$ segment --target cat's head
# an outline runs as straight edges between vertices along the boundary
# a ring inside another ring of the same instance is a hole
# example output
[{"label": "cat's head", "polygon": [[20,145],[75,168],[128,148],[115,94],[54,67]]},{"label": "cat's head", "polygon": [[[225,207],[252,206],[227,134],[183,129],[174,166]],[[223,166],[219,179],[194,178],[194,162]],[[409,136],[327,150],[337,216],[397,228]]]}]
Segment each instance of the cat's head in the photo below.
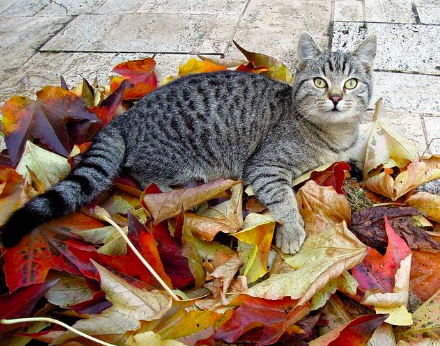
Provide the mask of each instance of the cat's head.
[{"label": "cat's head", "polygon": [[322,51],[309,33],[303,33],[300,37],[298,45],[298,65],[293,87],[295,105],[301,116],[314,123],[321,124],[341,123],[356,119],[359,115],[366,110],[372,96],[372,66],[376,51],[377,41],[376,36],[371,36],[364,40],[357,49],[350,53]]}]

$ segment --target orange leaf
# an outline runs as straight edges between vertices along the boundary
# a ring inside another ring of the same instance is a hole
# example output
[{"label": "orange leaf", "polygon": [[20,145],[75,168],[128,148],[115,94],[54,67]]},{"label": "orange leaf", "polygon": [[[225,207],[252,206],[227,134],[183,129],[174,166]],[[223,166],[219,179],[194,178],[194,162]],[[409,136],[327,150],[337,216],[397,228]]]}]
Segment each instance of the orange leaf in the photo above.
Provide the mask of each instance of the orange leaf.
[{"label": "orange leaf", "polygon": [[440,277],[438,274],[440,270],[440,253],[426,252],[424,251],[414,250],[411,264],[410,285],[410,290],[414,293],[423,301],[425,301],[431,297],[440,287]]},{"label": "orange leaf", "polygon": [[209,61],[199,61],[193,58],[190,58],[185,64],[179,67],[179,71],[178,75],[179,77],[190,74],[206,73],[211,72],[226,70],[227,68],[224,66],[220,66],[213,63]]},{"label": "orange leaf", "polygon": [[22,198],[24,185],[24,179],[13,169],[0,166],[0,225],[4,224],[11,213],[20,207],[23,202]]}]

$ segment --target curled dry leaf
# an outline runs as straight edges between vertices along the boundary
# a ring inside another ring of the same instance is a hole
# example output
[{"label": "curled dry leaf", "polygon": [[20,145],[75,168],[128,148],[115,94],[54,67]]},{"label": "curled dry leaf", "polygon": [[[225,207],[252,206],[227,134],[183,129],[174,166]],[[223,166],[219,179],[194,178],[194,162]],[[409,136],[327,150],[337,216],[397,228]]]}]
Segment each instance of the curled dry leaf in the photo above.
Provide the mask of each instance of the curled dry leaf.
[{"label": "curled dry leaf", "polygon": [[191,230],[188,225],[185,219],[184,220],[182,235],[182,253],[188,260],[188,264],[191,271],[195,279],[195,289],[201,288],[205,281],[206,275],[205,271],[202,264],[201,258],[197,250],[197,247],[195,243],[195,239],[192,234]]},{"label": "curled dry leaf", "polygon": [[[98,315],[92,315],[90,318],[77,321],[73,327],[83,332],[97,337],[108,342],[116,343],[124,339],[126,332],[138,330],[141,326],[141,321],[149,321],[161,318],[168,310],[171,306],[172,302],[170,297],[165,293],[158,291],[149,291],[144,289],[140,289],[131,285],[108,270],[94,262],[94,264],[98,271],[101,279],[101,288],[105,293],[108,300],[114,305]],[[72,332],[67,331],[55,341],[60,343],[77,338]]]},{"label": "curled dry leaf", "polygon": [[196,187],[174,190],[164,193],[156,193],[146,194],[143,199],[143,202],[153,218],[155,224],[180,214],[182,209],[187,210],[203,202],[213,198],[213,197],[237,184],[242,183],[239,181],[235,181],[227,179],[219,179]]},{"label": "curled dry leaf", "polygon": [[249,283],[253,282],[267,273],[267,269],[268,257],[276,223],[270,215],[263,215],[251,213],[246,218],[244,222],[244,227],[243,231],[238,232],[233,235],[239,240],[238,250],[240,258],[244,263],[244,267],[242,275],[246,276]]},{"label": "curled dry leaf", "polygon": [[413,190],[419,186],[425,183],[436,179],[440,179],[440,169],[436,168],[429,168],[425,162],[412,162],[405,168],[407,169],[399,174],[394,179],[386,170],[377,175],[367,179],[363,183],[365,187],[372,191],[387,197],[394,201],[400,197]]},{"label": "curled dry leaf", "polygon": [[188,227],[191,229],[192,233],[202,240],[207,241],[212,241],[216,235],[220,232],[227,233],[234,233],[236,230],[232,228],[228,225],[222,222],[212,218],[199,215],[192,213],[188,212],[184,214],[187,221]]},{"label": "curled dry leaf", "polygon": [[410,206],[419,209],[424,215],[433,220],[440,223],[440,195],[436,195],[425,192],[418,192],[407,199],[405,203]]},{"label": "curled dry leaf", "polygon": [[238,65],[246,64],[246,60],[234,59],[222,58],[218,58],[214,56],[206,56],[198,55],[199,58],[203,61],[208,61],[216,65],[224,66],[228,68],[232,68],[240,66]]},{"label": "curled dry leaf", "polygon": [[285,260],[290,266],[296,270],[289,273],[277,274],[273,274],[266,280],[246,290],[246,294],[257,297],[276,300],[281,299],[286,296],[299,300],[298,304],[302,304],[310,299],[315,293],[326,285],[331,280],[338,277],[345,271],[353,267],[362,261],[366,253],[366,247],[349,231],[345,222],[343,222],[319,234],[313,234],[308,237],[298,253],[292,256],[285,256]]},{"label": "curled dry leaf", "polygon": [[361,162],[364,162],[364,178],[366,178],[375,170],[382,168],[398,167],[401,168],[405,167],[411,162],[418,160],[418,151],[414,142],[407,139],[396,132],[392,127],[387,120],[386,110],[381,98],[376,104],[373,121],[369,123],[360,126],[360,139],[359,143],[363,144],[361,151]]},{"label": "curled dry leaf", "polygon": [[305,222],[305,226],[306,230],[309,235],[321,232],[333,227],[335,225],[344,221],[349,225],[351,221],[351,212],[349,203],[345,196],[337,193],[333,187],[329,186],[320,186],[313,181],[308,181],[304,186],[300,188],[296,196],[299,210]]},{"label": "curled dry leaf", "polygon": [[26,199],[26,197],[23,192],[24,184],[24,179],[14,169],[0,166],[0,225],[4,224],[11,213],[17,209],[23,204]]},{"label": "curled dry leaf", "polygon": [[179,67],[178,77],[181,77],[190,74],[206,73],[211,72],[227,70],[227,66],[222,66],[207,60],[201,61],[194,58],[190,58],[185,64]]}]

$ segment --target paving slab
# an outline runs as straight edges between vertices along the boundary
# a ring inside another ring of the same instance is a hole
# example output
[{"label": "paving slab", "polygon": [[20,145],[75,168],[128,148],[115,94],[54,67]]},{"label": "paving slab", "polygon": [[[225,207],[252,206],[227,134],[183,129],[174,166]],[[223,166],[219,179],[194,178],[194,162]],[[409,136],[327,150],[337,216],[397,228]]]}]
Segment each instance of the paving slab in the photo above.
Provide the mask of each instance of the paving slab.
[{"label": "paving slab", "polygon": [[146,0],[143,5],[139,8],[138,13],[176,13],[199,14],[242,14],[248,0],[196,0],[174,1],[152,0]]},{"label": "paving slab", "polygon": [[[374,102],[378,99],[382,97],[387,108],[393,110],[405,110],[411,112],[440,114],[440,99],[438,96],[438,92],[440,85],[440,76],[414,74],[383,72],[374,72],[374,86],[372,99]],[[374,103],[372,103],[370,108],[374,108]]]},{"label": "paving slab", "polygon": [[32,16],[36,14],[45,7],[52,1],[50,0],[16,0],[13,5],[8,7],[5,11],[1,12],[2,16]]},{"label": "paving slab", "polygon": [[[223,54],[239,18],[239,15],[213,15],[203,14],[199,15],[183,14],[158,14],[142,13],[140,14],[105,15],[80,15],[50,41],[42,47],[41,51],[84,51],[107,52],[138,52],[189,53],[198,52],[206,54],[213,53]],[[223,35],[216,45],[210,44],[201,48],[206,41],[212,41],[211,32],[221,32]]]},{"label": "paving slab", "polygon": [[57,1],[52,1],[45,7],[36,14],[39,16],[66,15],[77,15],[85,13],[93,13],[100,7],[104,4],[106,0],[55,0]]},{"label": "paving slab", "polygon": [[412,8],[413,4],[413,0],[365,0],[366,20],[373,22],[380,22],[403,23],[416,23],[414,13]]},{"label": "paving slab", "polygon": [[334,21],[361,21],[365,20],[364,7],[362,1],[352,0],[346,1],[348,0],[336,0],[334,4]]},{"label": "paving slab", "polygon": [[[304,31],[310,32],[323,47],[328,47],[328,29],[331,17],[331,3],[328,1],[295,1],[285,2],[278,0],[273,1],[251,0],[243,18],[234,36],[234,40],[247,50],[268,54],[284,62],[290,67],[296,66],[296,51],[299,35]],[[243,58],[242,54],[236,49],[234,45],[231,45],[226,55],[231,58]]]},{"label": "paving slab", "polygon": [[426,130],[427,136],[427,141],[429,145],[430,143],[430,153],[440,155],[440,117],[433,117],[425,116],[423,118]]},{"label": "paving slab", "polygon": [[415,5],[417,6],[434,7],[440,7],[440,0],[414,0]]},{"label": "paving slab", "polygon": [[0,3],[0,14],[11,6],[18,1],[16,0],[2,0]]},{"label": "paving slab", "polygon": [[440,24],[440,5],[437,7],[417,7],[417,12],[419,16],[421,23],[426,24]]},{"label": "paving slab", "polygon": [[97,76],[99,85],[109,85],[109,76],[113,75],[111,71],[113,67],[120,63],[125,61],[145,58],[152,55],[141,53],[38,53],[13,75],[2,83],[0,85],[0,103],[12,96],[17,95],[31,97],[35,97],[35,92],[47,85],[60,85],[60,77],[63,76],[70,87],[74,87],[80,83],[83,78],[87,79],[91,84]]},{"label": "paving slab", "polygon": [[95,12],[98,14],[115,14],[115,8],[117,8],[118,14],[129,13],[135,13],[143,4],[146,0],[123,0],[125,1],[117,0],[108,0]]},{"label": "paving slab", "polygon": [[334,22],[333,31],[332,49],[339,49],[345,51],[350,51],[360,43],[363,39],[372,34],[376,34],[378,38],[378,46],[375,64],[375,69],[394,71],[414,72],[421,73],[436,74],[440,75],[440,46],[433,42],[438,42],[440,35],[440,26],[415,25],[407,24],[364,23],[356,22]]},{"label": "paving slab", "polygon": [[37,52],[35,51],[54,34],[61,29],[72,18],[65,16],[43,17],[6,17],[2,16],[0,22],[0,44],[2,52],[2,61],[0,65],[0,80],[4,80],[12,74]]}]

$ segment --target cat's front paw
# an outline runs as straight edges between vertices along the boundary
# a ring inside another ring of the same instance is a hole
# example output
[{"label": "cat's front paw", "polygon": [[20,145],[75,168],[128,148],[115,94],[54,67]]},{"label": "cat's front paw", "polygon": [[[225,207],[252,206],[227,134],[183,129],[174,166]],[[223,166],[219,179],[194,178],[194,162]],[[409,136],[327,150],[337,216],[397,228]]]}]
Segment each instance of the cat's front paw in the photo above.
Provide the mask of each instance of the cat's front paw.
[{"label": "cat's front paw", "polygon": [[286,254],[294,254],[299,251],[306,238],[306,233],[304,227],[304,223],[301,217],[297,222],[290,222],[285,224],[278,227],[276,233],[276,246],[281,249],[282,252]]}]

